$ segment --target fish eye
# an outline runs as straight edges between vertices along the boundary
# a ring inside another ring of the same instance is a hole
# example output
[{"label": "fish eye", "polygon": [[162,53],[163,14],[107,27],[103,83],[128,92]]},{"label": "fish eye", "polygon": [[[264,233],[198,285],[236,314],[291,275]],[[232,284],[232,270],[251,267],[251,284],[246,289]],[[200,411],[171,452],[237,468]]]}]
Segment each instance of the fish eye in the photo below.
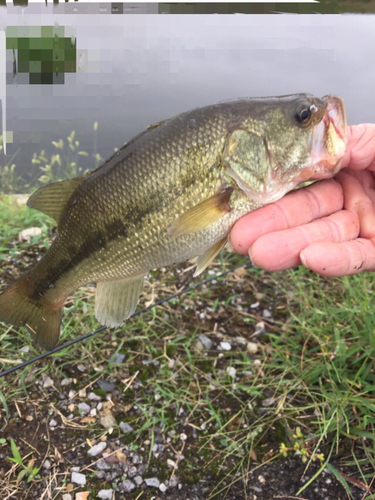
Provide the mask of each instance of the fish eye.
[{"label": "fish eye", "polygon": [[296,120],[302,125],[307,125],[310,121],[312,114],[310,107],[305,107],[305,106],[300,108],[296,111],[295,116]]}]

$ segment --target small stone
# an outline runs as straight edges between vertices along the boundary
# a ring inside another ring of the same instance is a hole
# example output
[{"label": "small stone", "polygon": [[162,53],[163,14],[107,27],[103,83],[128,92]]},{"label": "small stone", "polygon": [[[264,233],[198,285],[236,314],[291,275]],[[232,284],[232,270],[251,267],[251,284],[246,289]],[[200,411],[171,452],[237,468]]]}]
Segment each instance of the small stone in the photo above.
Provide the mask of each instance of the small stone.
[{"label": "small stone", "polygon": [[167,490],[167,486],[163,483],[162,482],[159,486],[159,490],[163,493]]},{"label": "small stone", "polygon": [[222,341],[221,343],[220,341],[220,346],[222,350],[226,350],[227,351],[231,350],[231,348],[232,348],[230,343],[228,342]]},{"label": "small stone", "polygon": [[264,309],[263,312],[263,317],[265,318],[269,318],[273,315],[272,314],[268,309]]},{"label": "small stone", "polygon": [[88,413],[89,412],[91,408],[88,404],[84,403],[79,403],[78,405],[78,409],[83,412],[86,413]]},{"label": "small stone", "polygon": [[62,500],[72,500],[72,496],[68,493],[67,494],[63,494],[62,496]]},{"label": "small stone", "polygon": [[57,426],[57,421],[53,419],[51,419],[49,423],[49,426],[52,427],[52,428]]},{"label": "small stone", "polygon": [[238,344],[245,345],[246,345],[247,341],[244,337],[239,336],[235,338],[235,340]]},{"label": "small stone", "polygon": [[78,392],[78,396],[81,398],[85,398],[86,396],[86,388],[82,388],[84,389],[80,389]]},{"label": "small stone", "polygon": [[99,442],[88,450],[88,455],[94,457],[101,453],[105,448],[106,448],[107,444],[106,442]]},{"label": "small stone", "polygon": [[124,453],[120,451],[116,451],[115,455],[117,459],[120,463],[122,463],[126,462],[127,458],[127,457]]},{"label": "small stone", "polygon": [[100,459],[96,464],[97,469],[105,471],[107,471],[111,469],[111,467],[104,459]]},{"label": "small stone", "polygon": [[44,388],[48,388],[53,386],[53,381],[50,377],[46,376],[43,381],[43,383],[42,387]]},{"label": "small stone", "polygon": [[[205,335],[203,334],[199,334],[198,337],[197,348],[200,350],[210,350],[212,347],[212,340]],[[199,349],[198,344],[200,343],[203,348],[204,349]]]},{"label": "small stone", "polygon": [[82,364],[78,364],[80,365],[77,365],[77,369],[82,372],[86,371],[86,366]]},{"label": "small stone", "polygon": [[73,399],[75,397],[76,393],[74,390],[70,390],[68,394],[69,399]]},{"label": "small stone", "polygon": [[159,488],[160,482],[156,477],[152,477],[154,478],[148,478],[144,480],[147,486],[152,487],[154,487]]},{"label": "small stone", "polygon": [[97,384],[100,388],[106,392],[112,392],[116,387],[115,385],[102,379],[97,380]]},{"label": "small stone", "polygon": [[93,392],[90,392],[88,395],[88,399],[95,401],[100,401],[102,399],[101,396],[98,395]]},{"label": "small stone", "polygon": [[113,491],[112,489],[103,489],[98,492],[98,497],[101,499],[105,499],[110,500],[112,499]]},{"label": "small stone", "polygon": [[132,426],[125,422],[121,421],[119,425],[120,428],[122,432],[127,433],[133,432],[133,430],[134,430]]},{"label": "small stone", "polygon": [[137,464],[141,463],[141,458],[139,454],[135,453],[134,452],[132,458],[132,462],[133,464]]},{"label": "small stone", "polygon": [[78,472],[80,471],[80,467],[78,466],[74,466],[70,468],[70,471],[73,472]]},{"label": "small stone", "polygon": [[96,408],[94,408],[90,410],[90,415],[91,417],[95,417],[97,416],[97,412]]},{"label": "small stone", "polygon": [[135,479],[133,479],[137,486],[140,486],[143,482],[143,478],[140,476],[138,475],[133,478]]},{"label": "small stone", "polygon": [[124,480],[122,483],[122,488],[123,492],[128,493],[129,493],[135,489],[136,487],[136,486],[132,481],[128,480]]},{"label": "small stone", "polygon": [[186,440],[188,436],[184,433],[181,433],[180,435],[180,439],[183,441],[187,441]]},{"label": "small stone", "polygon": [[253,362],[254,366],[256,367],[260,367],[261,365],[261,360],[257,359],[256,358]]},{"label": "small stone", "polygon": [[90,492],[88,491],[84,491],[86,492],[77,492],[75,496],[75,500],[87,500],[89,496]]},{"label": "small stone", "polygon": [[85,485],[86,483],[86,477],[84,474],[76,472],[72,472],[71,477],[71,482],[80,485]]},{"label": "small stone", "polygon": [[261,484],[265,484],[266,482],[266,478],[265,480],[264,476],[260,475],[258,476],[258,480]]},{"label": "small stone", "polygon": [[248,342],[247,345],[247,351],[250,353],[254,354],[258,352],[258,344],[254,342]]},{"label": "small stone", "polygon": [[227,367],[227,373],[231,378],[235,379],[236,377],[236,368],[232,367]]},{"label": "small stone", "polygon": [[116,364],[120,364],[124,362],[125,358],[125,354],[119,353],[117,354],[116,354],[113,360],[113,363]]},{"label": "small stone", "polygon": [[250,308],[255,308],[259,307],[260,303],[261,302],[256,302],[252,304],[251,303]]},{"label": "small stone", "polygon": [[129,478],[133,478],[137,473],[137,467],[133,466],[132,465],[129,469],[127,474]]},{"label": "small stone", "polygon": [[30,350],[30,346],[25,346],[21,348],[20,347],[19,352],[25,353],[28,353]]},{"label": "small stone", "polygon": [[71,384],[72,384],[73,380],[70,378],[64,378],[61,382],[61,386],[67,386]]},{"label": "small stone", "polygon": [[117,424],[116,420],[113,414],[110,410],[107,410],[105,414],[100,416],[100,422],[103,427],[108,430],[116,426]]},{"label": "small stone", "polygon": [[50,469],[51,465],[51,462],[47,459],[46,459],[43,464],[43,467],[46,469]]}]

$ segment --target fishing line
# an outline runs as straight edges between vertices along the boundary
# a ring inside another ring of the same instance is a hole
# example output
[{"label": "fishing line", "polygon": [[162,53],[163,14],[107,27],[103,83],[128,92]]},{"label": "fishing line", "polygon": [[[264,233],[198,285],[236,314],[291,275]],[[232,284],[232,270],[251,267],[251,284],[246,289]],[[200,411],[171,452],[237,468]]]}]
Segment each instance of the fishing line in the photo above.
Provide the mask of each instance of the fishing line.
[{"label": "fishing line", "polygon": [[[106,325],[101,327],[54,348],[53,350],[45,352],[26,361],[16,365],[6,370],[0,372],[0,378],[25,367],[37,361],[50,356],[74,344],[82,341],[106,329],[107,329]],[[130,317],[134,317],[144,312],[154,308],[182,295],[198,288],[205,284],[218,279],[238,269],[252,264],[247,261],[243,263],[233,267],[230,269],[219,274],[206,279],[194,285],[185,288],[171,295],[159,300],[147,307],[138,310]]]}]

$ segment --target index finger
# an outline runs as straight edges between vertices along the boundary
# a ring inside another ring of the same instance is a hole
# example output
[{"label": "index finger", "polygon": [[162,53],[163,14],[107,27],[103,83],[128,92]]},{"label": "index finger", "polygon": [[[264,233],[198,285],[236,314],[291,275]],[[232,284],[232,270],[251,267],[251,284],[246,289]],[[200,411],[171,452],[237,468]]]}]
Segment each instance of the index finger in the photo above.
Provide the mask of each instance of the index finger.
[{"label": "index finger", "polygon": [[305,188],[294,191],[288,194],[278,201],[256,210],[246,215],[237,222],[232,229],[230,236],[230,243],[235,251],[245,255],[254,242],[261,236],[268,233],[287,229],[311,222],[312,220],[323,217],[342,209],[343,205],[343,194],[341,186],[335,180],[331,179],[316,183]]},{"label": "index finger", "polygon": [[342,165],[343,167],[349,167],[356,170],[362,170],[367,168],[370,170],[375,171],[375,124],[361,124],[348,127],[348,143]]}]

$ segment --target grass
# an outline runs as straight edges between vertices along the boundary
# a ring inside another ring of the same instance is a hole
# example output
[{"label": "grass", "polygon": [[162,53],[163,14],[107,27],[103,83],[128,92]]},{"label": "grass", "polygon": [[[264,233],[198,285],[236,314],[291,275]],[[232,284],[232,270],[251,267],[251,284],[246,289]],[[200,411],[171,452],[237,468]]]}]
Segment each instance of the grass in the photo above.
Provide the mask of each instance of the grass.
[{"label": "grass", "polygon": [[[140,451],[149,440],[146,456],[149,467],[158,467],[158,475],[168,478],[172,471],[154,456],[153,445],[159,428],[175,454],[179,481],[196,485],[203,477],[213,477],[208,498],[224,497],[234,488],[242,488],[251,470],[270,462],[297,455],[308,471],[315,464],[314,472],[296,495],[301,494],[326,467],[339,480],[350,498],[354,498],[353,487],[359,486],[365,499],[375,498],[370,491],[375,471],[375,346],[373,305],[374,283],[372,274],[366,273],[341,279],[324,279],[303,269],[271,274],[249,266],[140,315],[128,321],[121,329],[107,330],[83,343],[67,348],[44,361],[0,379],[0,434],[0,453],[18,460],[18,469],[7,459],[3,460],[1,487],[7,493],[21,491],[20,472],[29,480],[27,492],[48,487],[48,479],[39,472],[43,457],[50,456],[54,448],[62,450],[61,436],[36,437],[30,447],[28,426],[43,418],[61,418],[63,433],[73,449],[85,449],[87,439],[94,443],[108,432],[97,417],[85,425],[77,405],[91,389],[105,398],[105,393],[95,383],[100,378],[110,380],[117,387],[111,411],[117,423],[124,420],[134,428],[133,432],[122,436],[122,443]],[[24,260],[44,251],[53,227],[47,218],[24,207],[17,207],[9,197],[0,199],[0,258],[3,264],[2,284],[25,267]],[[77,292],[65,305],[61,343],[95,328],[93,288],[86,287]],[[146,304],[172,293],[191,280],[191,265],[152,272],[147,281],[142,303]],[[22,329],[0,325],[1,355],[0,367],[6,368],[39,352]],[[225,251],[208,273],[224,271],[239,263],[243,258]],[[35,225],[41,226],[44,231],[29,244],[19,243],[16,238],[20,230]],[[69,411],[59,405],[65,392],[60,382],[66,377],[73,380],[67,404],[73,405]],[[56,484],[63,489],[68,482],[69,468],[57,464]],[[202,333],[213,341],[212,349],[202,351],[197,342]],[[247,349],[247,341],[256,342],[258,350],[254,353]],[[48,376],[54,386],[45,388],[40,384]],[[223,340],[231,344],[231,350],[218,349]],[[116,363],[117,354],[126,355],[123,363]],[[97,485],[94,475],[90,480],[93,493]],[[263,308],[272,312],[271,318],[263,317]],[[263,321],[265,333],[257,327]],[[21,351],[24,346],[29,346],[29,352]]]}]

